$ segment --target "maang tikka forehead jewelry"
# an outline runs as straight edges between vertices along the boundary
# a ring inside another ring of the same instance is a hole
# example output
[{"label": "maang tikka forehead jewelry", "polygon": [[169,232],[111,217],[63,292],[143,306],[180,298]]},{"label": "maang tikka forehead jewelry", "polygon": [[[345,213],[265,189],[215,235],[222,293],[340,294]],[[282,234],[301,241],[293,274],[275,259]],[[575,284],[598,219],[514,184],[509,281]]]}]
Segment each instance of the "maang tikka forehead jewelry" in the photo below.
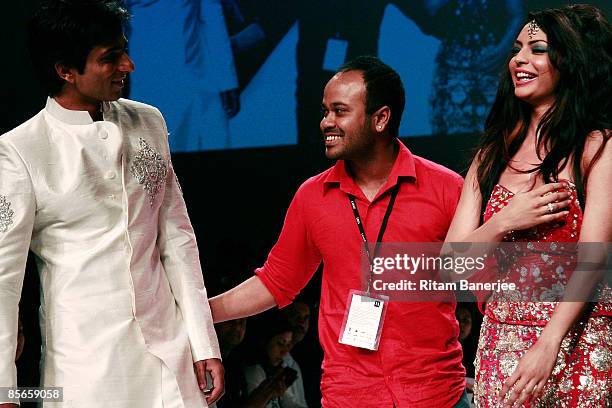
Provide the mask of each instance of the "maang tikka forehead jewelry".
[{"label": "maang tikka forehead jewelry", "polygon": [[527,26],[528,31],[528,35],[531,40],[535,34],[541,29],[535,20],[531,20],[528,24],[528,28]]}]

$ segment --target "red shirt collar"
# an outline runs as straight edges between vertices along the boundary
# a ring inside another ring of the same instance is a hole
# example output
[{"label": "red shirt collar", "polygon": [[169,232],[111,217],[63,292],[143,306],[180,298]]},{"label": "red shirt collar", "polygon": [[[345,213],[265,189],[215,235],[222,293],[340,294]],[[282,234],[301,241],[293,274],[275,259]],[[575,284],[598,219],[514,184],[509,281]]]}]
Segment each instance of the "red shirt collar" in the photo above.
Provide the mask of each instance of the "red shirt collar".
[{"label": "red shirt collar", "polygon": [[[391,171],[388,181],[379,192],[375,199],[396,185],[400,177],[405,177],[416,181],[415,161],[413,156],[409,149],[398,139],[395,139],[399,146],[399,152]],[[353,195],[363,197],[361,190],[356,184],[346,169],[346,164],[344,160],[338,160],[324,179],[324,186],[329,187],[339,185],[340,190]]]}]

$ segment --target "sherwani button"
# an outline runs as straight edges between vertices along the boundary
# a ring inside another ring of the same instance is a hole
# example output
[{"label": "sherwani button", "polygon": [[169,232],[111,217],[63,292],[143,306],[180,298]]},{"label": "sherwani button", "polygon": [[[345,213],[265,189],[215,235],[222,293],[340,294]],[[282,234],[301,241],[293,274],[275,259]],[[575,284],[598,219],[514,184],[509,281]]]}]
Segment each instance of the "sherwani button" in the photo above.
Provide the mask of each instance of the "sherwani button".
[{"label": "sherwani button", "polygon": [[108,132],[105,130],[101,130],[100,133],[100,138],[104,140],[108,138]]},{"label": "sherwani button", "polygon": [[105,176],[105,178],[109,180],[113,180],[116,176],[116,173],[113,171],[108,171]]}]

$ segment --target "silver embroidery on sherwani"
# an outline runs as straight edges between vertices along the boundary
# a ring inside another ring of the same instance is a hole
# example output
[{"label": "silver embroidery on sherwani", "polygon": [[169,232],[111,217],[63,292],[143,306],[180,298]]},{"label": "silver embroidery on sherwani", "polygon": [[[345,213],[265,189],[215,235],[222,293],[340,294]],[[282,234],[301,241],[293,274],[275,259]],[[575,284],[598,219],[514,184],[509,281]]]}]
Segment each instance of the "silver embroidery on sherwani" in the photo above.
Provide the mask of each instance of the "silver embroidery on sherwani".
[{"label": "silver embroidery on sherwani", "polygon": [[11,204],[4,195],[0,195],[0,232],[4,233],[8,231],[9,226],[13,224],[14,211],[11,208]]},{"label": "silver embroidery on sherwani", "polygon": [[152,206],[161,186],[165,181],[168,170],[167,164],[161,155],[148,145],[144,139],[139,138],[139,150],[133,160],[130,170],[134,178],[143,186],[149,197],[151,206]]}]

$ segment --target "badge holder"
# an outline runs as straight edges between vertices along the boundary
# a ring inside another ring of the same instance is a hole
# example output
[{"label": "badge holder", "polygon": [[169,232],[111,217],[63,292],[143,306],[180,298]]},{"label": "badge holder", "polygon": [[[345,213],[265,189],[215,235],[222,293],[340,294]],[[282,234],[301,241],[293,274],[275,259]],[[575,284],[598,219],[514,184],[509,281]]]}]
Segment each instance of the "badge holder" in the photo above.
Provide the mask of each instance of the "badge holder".
[{"label": "badge holder", "polygon": [[369,293],[353,289],[349,293],[347,303],[348,307],[346,310],[340,332],[339,343],[369,350],[376,351],[378,348],[389,298],[387,296]]}]

